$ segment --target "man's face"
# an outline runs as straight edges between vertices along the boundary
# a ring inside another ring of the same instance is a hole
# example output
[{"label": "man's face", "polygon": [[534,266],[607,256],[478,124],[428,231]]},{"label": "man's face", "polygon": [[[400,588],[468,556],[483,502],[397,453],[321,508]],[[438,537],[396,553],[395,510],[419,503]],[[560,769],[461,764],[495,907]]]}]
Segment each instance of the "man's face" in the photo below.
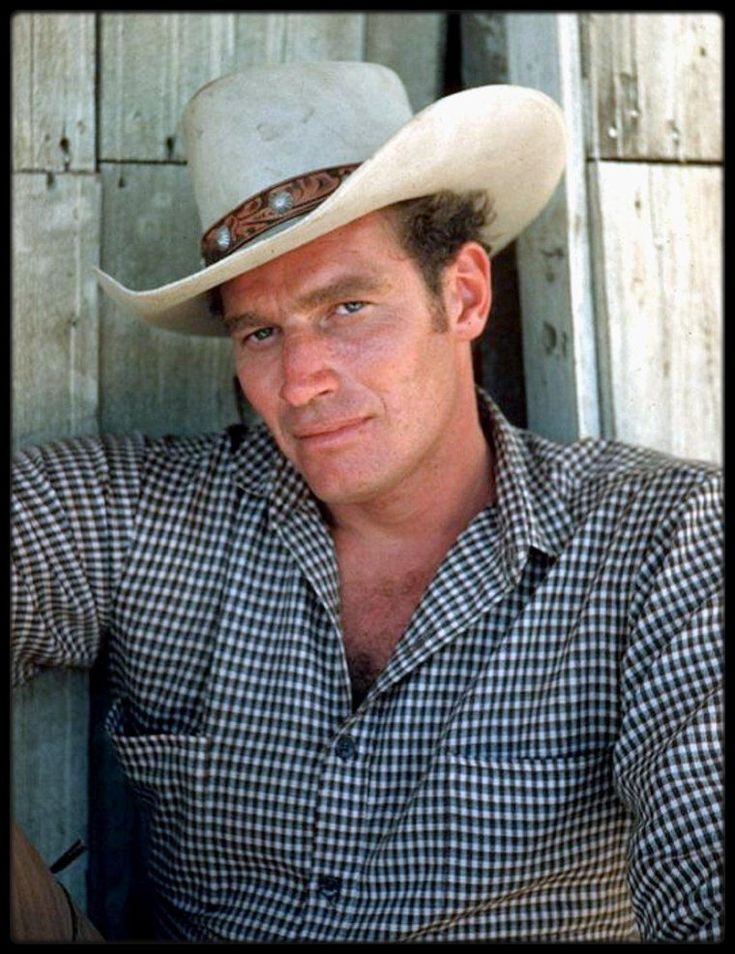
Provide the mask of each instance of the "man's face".
[{"label": "man's face", "polygon": [[435,485],[467,422],[467,393],[472,391],[470,351],[466,334],[457,334],[451,321],[441,333],[436,327],[447,309],[430,297],[419,270],[399,244],[387,213],[375,212],[296,249],[221,286],[225,318],[232,332],[238,377],[247,399],[265,421],[282,451],[306,479],[315,495],[328,505],[373,502],[388,498],[401,487]]}]

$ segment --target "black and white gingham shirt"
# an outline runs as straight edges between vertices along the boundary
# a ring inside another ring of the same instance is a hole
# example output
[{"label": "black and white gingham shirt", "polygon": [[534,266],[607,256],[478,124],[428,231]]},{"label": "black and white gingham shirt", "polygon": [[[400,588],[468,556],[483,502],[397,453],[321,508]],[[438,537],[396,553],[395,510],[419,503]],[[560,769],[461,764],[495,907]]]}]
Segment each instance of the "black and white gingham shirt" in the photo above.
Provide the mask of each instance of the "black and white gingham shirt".
[{"label": "black and white gingham shirt", "polygon": [[721,828],[721,665],[719,473],[715,469],[600,440],[561,446],[512,428],[486,399],[497,464],[497,504],[479,513],[446,557],[387,667],[354,712],[339,625],[338,579],[332,542],[308,490],[262,428],[191,438],[75,439],[22,453],[14,478],[14,628],[18,682],[47,666],[92,664],[104,639],[109,642],[116,700],[107,722],[121,759],[150,816],[152,874],[163,932],[183,939],[370,941],[712,939],[719,936]]}]

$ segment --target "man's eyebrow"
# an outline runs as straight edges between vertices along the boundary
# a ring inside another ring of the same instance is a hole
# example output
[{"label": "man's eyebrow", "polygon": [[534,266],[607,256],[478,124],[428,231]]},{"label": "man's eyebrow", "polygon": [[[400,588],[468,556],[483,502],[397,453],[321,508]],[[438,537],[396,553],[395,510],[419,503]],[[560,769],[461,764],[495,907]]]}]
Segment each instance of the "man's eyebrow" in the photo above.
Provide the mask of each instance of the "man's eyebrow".
[{"label": "man's eyebrow", "polygon": [[262,327],[268,324],[268,320],[254,312],[243,312],[235,315],[223,315],[222,320],[228,333],[232,334],[234,331],[249,327]]},{"label": "man's eyebrow", "polygon": [[342,276],[329,284],[318,288],[298,298],[296,304],[300,307],[311,307],[339,299],[344,301],[352,299],[360,295],[374,293],[384,288],[385,282],[376,276],[360,274]]},{"label": "man's eyebrow", "polygon": [[[295,303],[296,307],[314,307],[337,299],[346,300],[355,299],[356,296],[374,293],[385,287],[385,282],[377,277],[362,275],[347,275],[305,294],[297,299]],[[267,326],[272,322],[268,318],[253,311],[246,311],[233,315],[223,315],[223,321],[229,334],[242,328]]]}]

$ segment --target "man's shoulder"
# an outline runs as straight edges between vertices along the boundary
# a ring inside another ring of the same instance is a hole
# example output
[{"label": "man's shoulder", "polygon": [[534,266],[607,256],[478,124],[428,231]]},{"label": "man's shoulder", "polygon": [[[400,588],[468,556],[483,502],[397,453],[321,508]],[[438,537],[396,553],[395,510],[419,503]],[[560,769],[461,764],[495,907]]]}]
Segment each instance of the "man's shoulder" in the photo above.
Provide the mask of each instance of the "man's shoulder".
[{"label": "man's shoulder", "polygon": [[134,431],[126,434],[79,435],[62,437],[25,445],[14,454],[14,464],[20,468],[29,463],[55,469],[59,467],[70,470],[83,469],[124,461],[141,463],[147,459],[156,458],[184,464],[195,461],[210,453],[213,446],[222,439],[222,434],[207,434],[190,437],[168,435],[160,437],[153,437]]},{"label": "man's shoulder", "polygon": [[549,482],[571,507],[588,505],[614,495],[634,496],[655,499],[661,504],[673,504],[700,492],[717,494],[721,491],[722,469],[715,463],[675,456],[655,449],[643,447],[616,440],[587,437],[565,443],[552,441],[527,431],[519,434],[531,468],[539,480]]},{"label": "man's shoulder", "polygon": [[145,437],[138,432],[124,435],[84,435],[68,436],[24,444],[14,452],[12,460],[13,485],[16,490],[27,482],[33,487],[41,475],[71,486],[96,481],[105,482],[114,473],[136,473],[145,454]]},{"label": "man's shoulder", "polygon": [[188,436],[184,435],[166,435],[155,439],[147,438],[145,444],[145,470],[147,474],[168,475],[184,479],[188,477],[206,480],[214,477],[218,480],[229,478],[249,482],[250,478],[261,481],[277,452],[273,441],[265,426],[259,423],[251,424],[238,423],[216,432]]},{"label": "man's shoulder", "polygon": [[14,467],[17,474],[40,467],[49,473],[63,473],[70,477],[76,474],[81,478],[85,475],[102,477],[114,473],[135,473],[137,477],[156,476],[184,480],[206,472],[228,470],[234,461],[251,462],[253,467],[261,466],[274,448],[263,426],[235,424],[222,430],[189,435],[171,434],[152,436],[137,432],[68,437],[27,445],[14,454]]}]

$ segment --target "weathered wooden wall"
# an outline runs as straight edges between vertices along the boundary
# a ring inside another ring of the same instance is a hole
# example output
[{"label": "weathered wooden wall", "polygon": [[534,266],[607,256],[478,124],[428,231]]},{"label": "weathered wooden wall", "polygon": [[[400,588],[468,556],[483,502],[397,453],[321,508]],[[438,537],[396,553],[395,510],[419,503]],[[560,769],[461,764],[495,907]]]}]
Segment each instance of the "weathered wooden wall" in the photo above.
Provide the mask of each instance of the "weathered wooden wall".
[{"label": "weathered wooden wall", "polygon": [[[142,430],[152,434],[218,429],[236,419],[228,343],[179,338],[146,327],[99,295],[91,267],[98,265],[136,288],[155,286],[199,267],[196,219],[177,129],[181,108],[198,85],[247,63],[327,58],[376,60],[397,69],[417,110],[440,94],[447,15],[429,13],[79,13],[17,13],[12,20],[13,138],[13,446],[72,434]],[[570,169],[546,213],[496,264],[496,304],[483,354],[492,388],[512,417],[553,438],[602,433],[691,456],[719,459],[721,435],[720,376],[721,20],[712,14],[508,14],[487,12],[460,14],[463,84],[514,81],[548,90],[566,108],[571,134]],[[108,936],[121,936],[130,925],[131,874],[125,852],[136,832],[98,732],[88,735],[87,676],[52,674],[18,694],[14,724],[14,812],[49,861],[88,829],[87,767],[91,751],[92,841],[100,849],[92,856],[91,912]],[[525,395],[511,383],[521,374],[513,337],[517,256],[522,310]],[[85,858],[63,877],[80,904],[85,905]],[[98,690],[92,694],[93,724],[105,698]]]},{"label": "weathered wooden wall", "polygon": [[[12,20],[13,68],[13,270],[12,385],[13,447],[75,433],[97,432],[98,387],[98,298],[91,267],[99,261],[101,190],[95,171],[95,18],[91,14],[51,16],[21,15]],[[13,724],[12,812],[50,864],[78,837],[87,837],[88,699],[86,673],[54,673],[43,676],[16,695]],[[80,859],[59,877],[83,907],[86,900],[86,858]]]},{"label": "weathered wooden wall", "polygon": [[[199,229],[178,133],[180,111],[198,86],[246,64],[323,59],[373,60],[394,68],[401,75],[416,110],[440,95],[446,18],[435,13],[38,13],[15,13],[12,22],[13,131],[13,446],[76,434],[141,430],[153,435],[219,429],[237,419],[228,342],[183,338],[152,329],[113,306],[97,289],[92,266],[98,265],[133,287],[145,289],[200,268],[197,236]],[[108,937],[121,936],[130,928],[131,912],[126,895],[134,887],[129,863],[136,822],[122,802],[124,795],[97,727],[90,735],[87,675],[59,673],[41,677],[18,693],[15,701],[13,790],[15,815],[49,862],[78,837],[90,836],[96,852],[79,860],[61,877],[83,908],[87,900],[85,874],[90,863],[89,900],[92,914]],[[105,698],[97,687],[90,698],[95,724]],[[89,799],[86,774],[91,752],[93,767]]]},{"label": "weathered wooden wall", "polygon": [[589,235],[583,143],[583,112],[577,15],[568,14],[508,15],[506,19],[510,81],[543,90],[563,107],[567,124],[569,143],[566,173],[547,207],[534,224],[517,239],[523,323],[523,346],[529,428],[557,440],[571,440],[581,434],[595,436],[600,432],[597,365],[595,351],[595,321],[590,284]]},{"label": "weathered wooden wall", "polygon": [[588,104],[587,150],[595,297],[601,373],[601,416],[605,433],[682,456],[720,461],[722,457],[722,41],[722,20],[717,14],[588,14],[581,18]]},{"label": "weathered wooden wall", "polygon": [[547,91],[564,105],[570,129],[570,159],[567,174],[549,207],[517,243],[523,322],[523,340],[529,427],[556,438],[598,433],[686,457],[721,461],[722,443],[722,20],[717,14],[507,14],[506,19],[508,78]]}]

